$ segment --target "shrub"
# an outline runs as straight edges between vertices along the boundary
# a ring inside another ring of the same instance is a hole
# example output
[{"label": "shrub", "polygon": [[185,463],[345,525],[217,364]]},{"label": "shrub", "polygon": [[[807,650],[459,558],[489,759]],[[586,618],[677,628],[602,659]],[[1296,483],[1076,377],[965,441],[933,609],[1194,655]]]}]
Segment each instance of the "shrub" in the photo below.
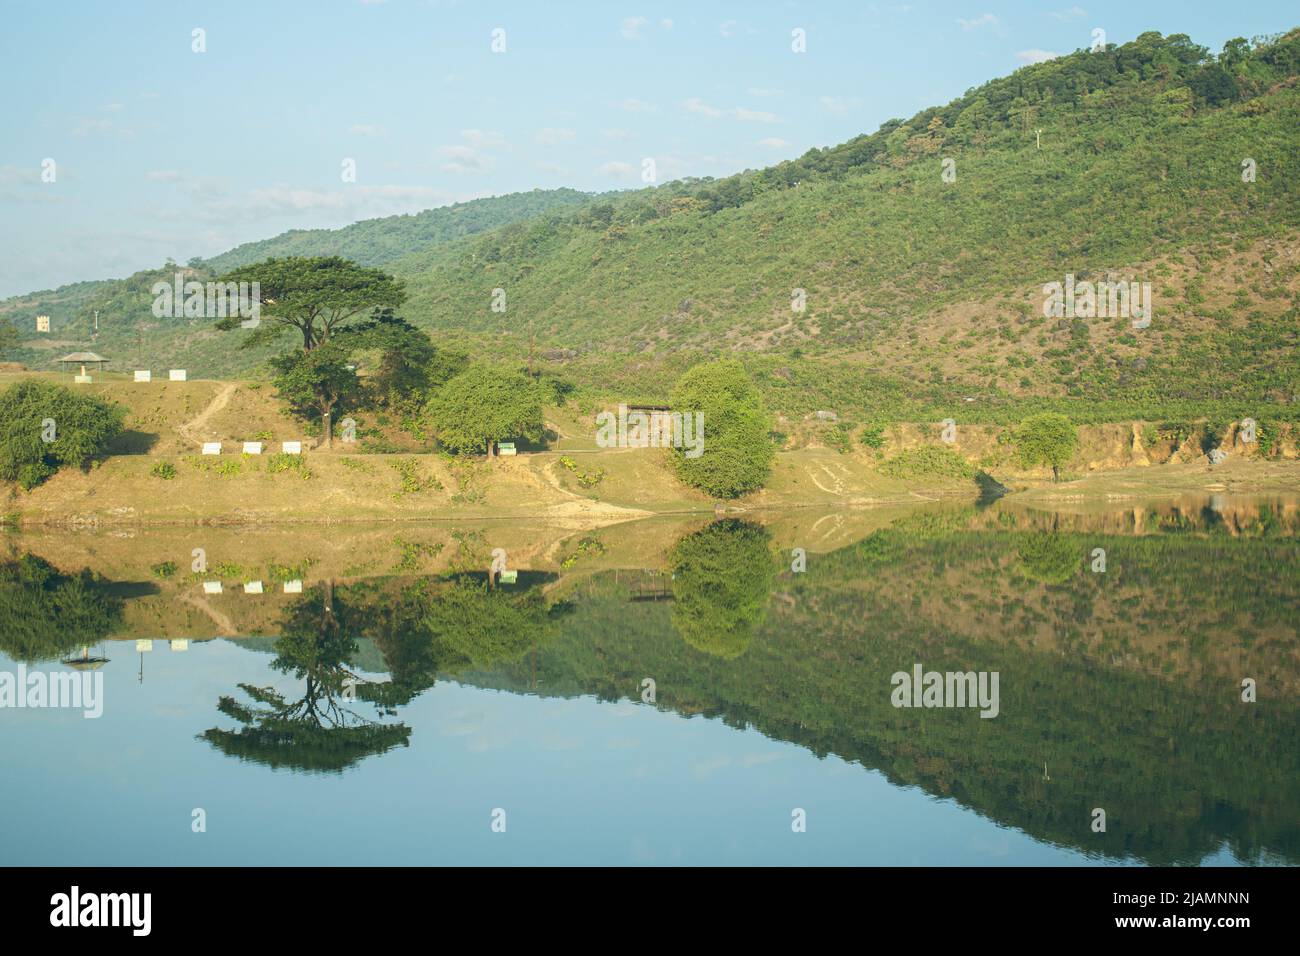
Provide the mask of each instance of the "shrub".
[{"label": "shrub", "polygon": [[974,470],[959,453],[952,449],[940,446],[923,446],[918,448],[908,449],[881,465],[882,472],[892,478],[905,479],[925,477],[973,478]]},{"label": "shrub", "polygon": [[170,480],[176,476],[176,470],[174,465],[169,462],[158,462],[152,468],[150,474],[155,477],[165,480]]},{"label": "shrub", "polygon": [[48,382],[29,380],[15,384],[0,394],[0,479],[19,482],[25,489],[31,489],[53,475],[64,465],[86,468],[94,458],[104,455],[110,442],[122,433],[124,413],[120,407]]}]

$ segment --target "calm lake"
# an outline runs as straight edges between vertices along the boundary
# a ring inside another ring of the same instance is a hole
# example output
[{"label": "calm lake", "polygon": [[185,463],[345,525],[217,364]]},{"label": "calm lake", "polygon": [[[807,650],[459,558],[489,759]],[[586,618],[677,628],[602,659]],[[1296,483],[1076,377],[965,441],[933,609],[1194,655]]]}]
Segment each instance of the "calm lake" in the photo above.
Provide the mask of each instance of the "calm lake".
[{"label": "calm lake", "polygon": [[[961,864],[1300,864],[1300,499],[1208,496],[1044,510],[1003,502],[629,523],[592,531],[496,524],[314,529],[178,529],[8,535],[0,539],[0,674],[11,675],[0,720],[0,864]],[[98,718],[81,708],[39,706],[22,674],[67,674],[101,689]],[[507,570],[488,586],[493,561]]]}]

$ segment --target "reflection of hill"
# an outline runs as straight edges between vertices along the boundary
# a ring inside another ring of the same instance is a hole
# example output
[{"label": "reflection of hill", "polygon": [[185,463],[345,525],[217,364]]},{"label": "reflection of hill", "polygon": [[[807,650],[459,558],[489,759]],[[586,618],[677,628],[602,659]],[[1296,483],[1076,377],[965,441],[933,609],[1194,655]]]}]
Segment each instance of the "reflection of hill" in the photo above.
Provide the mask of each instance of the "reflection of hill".
[{"label": "reflection of hill", "polygon": [[[1112,857],[1132,855],[1151,863],[1195,862],[1225,842],[1246,860],[1268,851],[1300,862],[1300,716],[1286,687],[1296,686],[1296,635],[1286,623],[1300,596],[1296,575],[1278,572],[1298,567],[1296,542],[1194,535],[1142,538],[1079,536],[1079,573],[1053,585],[1020,573],[1022,532],[961,533],[930,520],[917,527],[878,532],[856,546],[811,560],[807,574],[786,577],[779,599],[741,657],[725,661],[694,651],[673,632],[668,607],[628,603],[626,586],[604,575],[585,588],[563,637],[537,656],[537,680],[547,693],[635,699],[643,676],[657,680],[659,707],[710,716],[880,769],[897,785],[916,785],[1046,841]],[[894,709],[889,702],[889,675],[918,663],[937,670],[995,670],[1001,673],[1001,716],[983,721],[972,711]],[[526,664],[472,676],[475,683],[521,690],[535,685]],[[1107,547],[1110,559],[1105,577],[1087,572],[1084,558],[1093,545]],[[1240,676],[1259,677],[1260,704],[1242,704],[1237,697]],[[1110,832],[1094,835],[1087,824],[1092,807],[1106,808]],[[1056,550],[1075,540],[1068,535],[1054,540]],[[1175,659],[1172,677],[1158,662]]]}]

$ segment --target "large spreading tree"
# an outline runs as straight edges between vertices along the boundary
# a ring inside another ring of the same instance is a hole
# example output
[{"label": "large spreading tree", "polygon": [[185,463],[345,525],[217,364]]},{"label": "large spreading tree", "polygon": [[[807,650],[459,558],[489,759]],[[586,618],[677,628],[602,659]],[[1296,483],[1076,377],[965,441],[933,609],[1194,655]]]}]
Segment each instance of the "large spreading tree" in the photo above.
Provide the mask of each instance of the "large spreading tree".
[{"label": "large spreading tree", "polygon": [[[303,351],[310,351],[325,343],[348,322],[375,309],[396,308],[406,300],[404,283],[381,270],[365,267],[339,256],[275,258],[241,267],[222,276],[218,281],[225,283],[258,282],[260,297],[260,318],[264,323],[250,337],[251,342],[259,341],[285,328],[295,329],[302,337]],[[218,329],[233,329],[241,326],[243,317],[234,316],[217,322]]]}]

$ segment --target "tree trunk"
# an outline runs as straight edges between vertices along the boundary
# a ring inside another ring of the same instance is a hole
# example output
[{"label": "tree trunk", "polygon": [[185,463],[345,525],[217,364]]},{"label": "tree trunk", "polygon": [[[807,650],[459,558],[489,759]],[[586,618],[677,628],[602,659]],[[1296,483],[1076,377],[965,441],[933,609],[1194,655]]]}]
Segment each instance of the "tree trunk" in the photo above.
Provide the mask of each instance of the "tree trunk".
[{"label": "tree trunk", "polygon": [[1059,482],[1059,468],[1056,464],[1052,465],[1053,477],[1053,482]]},{"label": "tree trunk", "polygon": [[332,407],[323,410],[324,440],[325,446],[332,449]]},{"label": "tree trunk", "polygon": [[490,459],[494,457],[494,442],[491,440],[487,440],[487,458]]}]

